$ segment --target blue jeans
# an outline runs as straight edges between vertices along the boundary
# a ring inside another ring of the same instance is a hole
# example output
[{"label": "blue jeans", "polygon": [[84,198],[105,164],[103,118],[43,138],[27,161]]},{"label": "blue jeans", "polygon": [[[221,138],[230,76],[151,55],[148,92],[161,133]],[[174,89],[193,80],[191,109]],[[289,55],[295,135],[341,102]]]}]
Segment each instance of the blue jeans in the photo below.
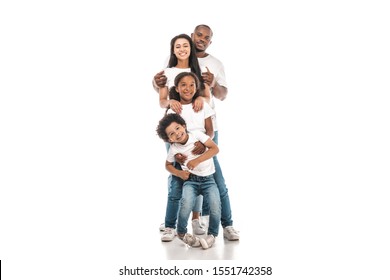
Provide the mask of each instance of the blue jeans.
[{"label": "blue jeans", "polygon": [[[228,192],[219,162],[216,155],[213,157],[215,168],[214,179],[217,185],[219,190],[222,210],[221,213],[221,222],[223,229],[227,226],[232,226],[233,224],[231,210],[230,201]],[[203,206],[202,215],[209,215],[209,204],[205,198],[203,201]],[[214,131],[214,136],[213,140],[218,146],[218,131]]]},{"label": "blue jeans", "polygon": [[201,194],[204,196],[205,200],[209,201],[209,207],[210,215],[208,233],[218,237],[219,228],[219,224],[221,217],[221,207],[219,191],[214,179],[214,175],[204,176],[199,176],[191,174],[189,179],[184,182],[182,196],[180,203],[177,232],[179,234],[183,234],[187,233],[187,226],[189,217],[192,210],[194,206],[196,198]]},{"label": "blue jeans", "polygon": [[[171,174],[170,174],[168,178],[168,196],[166,209],[165,220],[165,227],[176,228],[176,224],[178,216],[179,207],[179,203],[182,196],[182,190],[184,181],[180,178]],[[194,207],[192,211],[201,212],[202,202],[203,202],[203,198],[201,195],[197,197]],[[176,168],[181,169],[181,165],[175,162],[174,165]],[[166,143],[166,148],[168,152],[171,144]]]}]

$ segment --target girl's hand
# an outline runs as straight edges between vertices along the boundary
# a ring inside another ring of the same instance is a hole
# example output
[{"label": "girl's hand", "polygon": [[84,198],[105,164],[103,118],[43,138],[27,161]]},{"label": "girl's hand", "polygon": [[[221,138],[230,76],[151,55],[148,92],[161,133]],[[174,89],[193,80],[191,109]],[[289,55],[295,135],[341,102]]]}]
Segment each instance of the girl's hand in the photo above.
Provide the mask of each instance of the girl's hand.
[{"label": "girl's hand", "polygon": [[203,97],[199,96],[200,97],[197,97],[193,103],[193,110],[196,112],[198,112],[203,109],[203,104],[204,102]]},{"label": "girl's hand", "polygon": [[180,102],[176,100],[170,100],[169,103],[170,108],[176,113],[179,114],[181,114],[182,108],[182,106]]}]

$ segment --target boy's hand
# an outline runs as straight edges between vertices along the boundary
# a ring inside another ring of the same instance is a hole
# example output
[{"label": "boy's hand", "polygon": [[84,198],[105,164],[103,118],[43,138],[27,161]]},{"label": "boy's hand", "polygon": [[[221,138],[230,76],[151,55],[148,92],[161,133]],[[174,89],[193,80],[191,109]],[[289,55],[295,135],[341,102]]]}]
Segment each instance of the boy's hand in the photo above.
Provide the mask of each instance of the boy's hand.
[{"label": "boy's hand", "polygon": [[179,163],[181,165],[183,165],[187,158],[188,157],[180,153],[179,153],[175,155],[175,161]]},{"label": "boy's hand", "polygon": [[197,159],[192,159],[194,160],[190,160],[187,164],[187,166],[189,170],[193,170],[198,164],[199,166],[199,163]]},{"label": "boy's hand", "polygon": [[185,181],[186,179],[187,181],[190,175],[190,172],[189,171],[185,171],[181,170],[182,171],[179,171],[178,177],[179,177],[183,180]]},{"label": "boy's hand", "polygon": [[199,141],[198,141],[194,143],[195,147],[192,151],[192,154],[197,155],[203,154],[205,152],[206,148],[204,144]]}]

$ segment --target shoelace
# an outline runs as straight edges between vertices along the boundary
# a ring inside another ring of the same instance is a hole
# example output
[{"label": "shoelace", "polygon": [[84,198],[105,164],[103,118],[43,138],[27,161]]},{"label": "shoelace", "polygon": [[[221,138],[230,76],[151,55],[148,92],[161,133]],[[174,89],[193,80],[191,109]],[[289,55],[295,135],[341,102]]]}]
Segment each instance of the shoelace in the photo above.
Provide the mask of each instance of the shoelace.
[{"label": "shoelace", "polygon": [[233,233],[238,234],[238,230],[237,232],[234,228],[227,228],[228,233]]}]

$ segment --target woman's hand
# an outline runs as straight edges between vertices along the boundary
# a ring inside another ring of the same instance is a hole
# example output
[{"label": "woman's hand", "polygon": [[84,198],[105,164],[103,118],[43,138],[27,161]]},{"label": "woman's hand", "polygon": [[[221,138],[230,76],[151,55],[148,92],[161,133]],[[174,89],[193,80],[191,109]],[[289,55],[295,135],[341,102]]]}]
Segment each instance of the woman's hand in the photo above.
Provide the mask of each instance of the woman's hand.
[{"label": "woman's hand", "polygon": [[203,97],[199,96],[198,96],[193,103],[193,110],[196,112],[198,112],[203,109],[203,105],[204,101]]},{"label": "woman's hand", "polygon": [[169,105],[170,107],[175,113],[180,114],[181,114],[182,108],[182,106],[180,102],[176,100],[171,99],[169,102]]}]

